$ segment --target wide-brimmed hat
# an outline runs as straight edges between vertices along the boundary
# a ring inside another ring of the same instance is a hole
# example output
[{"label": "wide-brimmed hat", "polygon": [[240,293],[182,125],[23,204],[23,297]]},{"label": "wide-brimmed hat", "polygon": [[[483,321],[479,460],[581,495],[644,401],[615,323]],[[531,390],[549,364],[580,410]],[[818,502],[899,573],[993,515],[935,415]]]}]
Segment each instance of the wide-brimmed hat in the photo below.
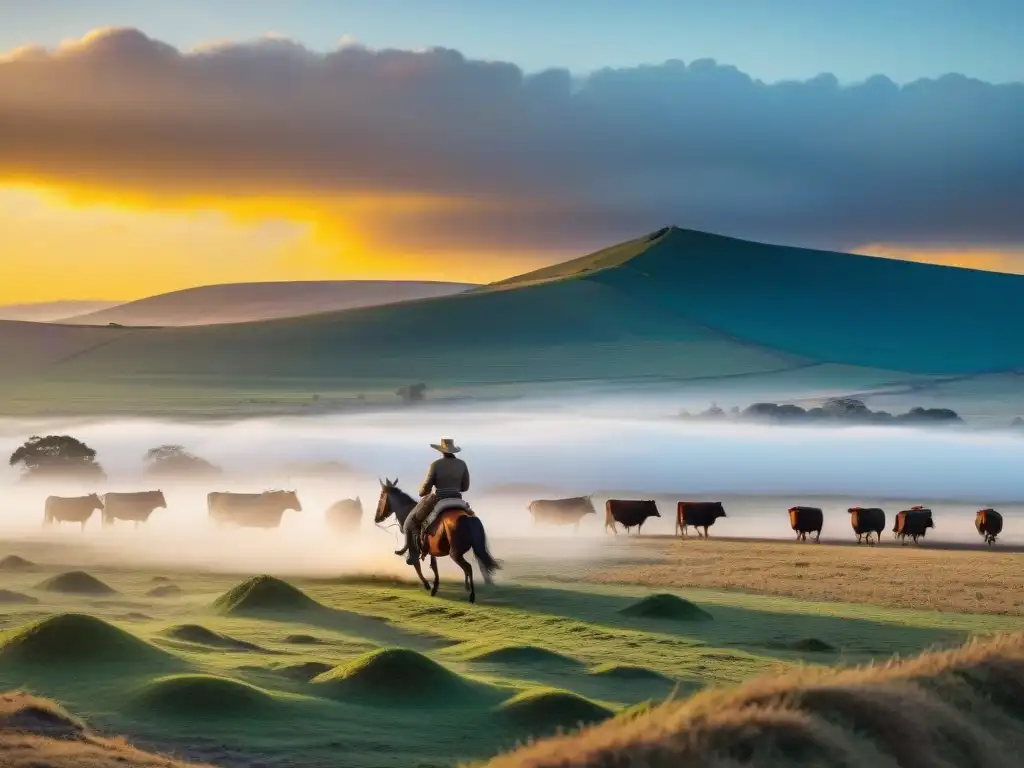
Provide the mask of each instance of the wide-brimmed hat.
[{"label": "wide-brimmed hat", "polygon": [[431,447],[438,451],[443,453],[454,454],[460,452],[461,448],[455,445],[454,440],[450,438],[443,438],[440,442],[440,444],[431,444]]}]

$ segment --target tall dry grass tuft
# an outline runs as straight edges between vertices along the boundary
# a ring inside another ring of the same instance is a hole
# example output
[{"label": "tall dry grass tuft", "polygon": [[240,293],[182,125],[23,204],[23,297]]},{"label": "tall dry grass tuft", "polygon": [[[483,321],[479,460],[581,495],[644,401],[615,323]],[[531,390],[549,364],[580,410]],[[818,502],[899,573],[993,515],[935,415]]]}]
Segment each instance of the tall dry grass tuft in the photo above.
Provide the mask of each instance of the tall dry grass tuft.
[{"label": "tall dry grass tuft", "polygon": [[122,740],[104,738],[91,733],[84,723],[69,714],[53,702],[20,692],[0,693],[0,768],[127,768],[213,768],[202,764],[187,763],[135,749]]},{"label": "tall dry grass tuft", "polygon": [[487,768],[671,768],[682,765],[694,768],[796,768],[802,766],[856,768],[1010,768],[1021,765],[1024,748],[1024,632],[969,643],[960,649],[926,653],[916,658],[851,669],[808,668],[780,676],[761,678],[734,689],[706,692],[684,702],[670,702],[633,718],[616,718],[601,725],[528,745],[488,762]]}]

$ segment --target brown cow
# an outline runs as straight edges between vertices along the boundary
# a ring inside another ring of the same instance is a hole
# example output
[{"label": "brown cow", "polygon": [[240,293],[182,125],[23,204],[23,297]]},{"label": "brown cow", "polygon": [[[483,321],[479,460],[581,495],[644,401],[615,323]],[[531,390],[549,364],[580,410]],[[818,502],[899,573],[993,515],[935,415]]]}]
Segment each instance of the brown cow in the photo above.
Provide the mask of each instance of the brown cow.
[{"label": "brown cow", "polygon": [[80,524],[82,531],[95,510],[103,510],[104,506],[98,494],[94,493],[87,496],[79,497],[66,497],[50,496],[45,500],[44,515],[44,525],[50,525],[57,522],[76,522]]},{"label": "brown cow", "polygon": [[576,532],[584,516],[596,513],[591,496],[546,500],[532,500],[527,507],[535,524],[550,525],[573,525]]},{"label": "brown cow", "polygon": [[[708,529],[718,518],[727,516],[723,506],[721,502],[704,502],[682,501],[677,503],[676,532],[688,537],[688,527],[693,526],[697,532],[698,537],[708,538]],[[703,536],[700,531],[702,526],[704,530]]]},{"label": "brown cow", "polygon": [[104,495],[103,500],[104,507],[102,518],[103,525],[111,525],[117,520],[132,521],[137,528],[140,523],[145,523],[156,509],[167,509],[166,498],[161,490],[134,493],[125,493],[111,492]]},{"label": "brown cow", "polygon": [[1001,532],[1003,527],[1003,519],[1001,514],[995,510],[990,508],[980,509],[976,514],[975,524],[979,534],[983,536],[986,543],[991,546]]},{"label": "brown cow", "polygon": [[214,492],[208,494],[208,516],[219,524],[229,522],[242,527],[265,528],[278,528],[284,512],[288,510],[303,511],[295,491],[273,490],[257,494],[249,494]]},{"label": "brown cow", "polygon": [[334,502],[325,512],[325,520],[328,527],[336,533],[347,533],[359,530],[363,511],[360,498],[358,496],[354,499],[345,499]]}]

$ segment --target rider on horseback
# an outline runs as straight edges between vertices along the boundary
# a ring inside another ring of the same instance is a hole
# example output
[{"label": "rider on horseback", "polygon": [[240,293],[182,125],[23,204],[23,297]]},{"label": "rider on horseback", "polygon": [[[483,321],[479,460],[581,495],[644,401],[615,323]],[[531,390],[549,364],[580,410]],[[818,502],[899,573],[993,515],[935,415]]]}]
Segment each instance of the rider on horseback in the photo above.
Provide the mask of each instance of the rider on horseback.
[{"label": "rider on horseback", "polygon": [[442,453],[442,457],[436,460],[431,464],[424,482],[419,492],[421,499],[407,517],[403,528],[408,549],[407,564],[414,565],[419,557],[419,548],[420,528],[440,500],[450,498],[461,499],[463,493],[469,490],[470,480],[468,468],[465,462],[454,455],[462,450],[449,438],[445,438],[438,444],[431,444],[432,448]]}]

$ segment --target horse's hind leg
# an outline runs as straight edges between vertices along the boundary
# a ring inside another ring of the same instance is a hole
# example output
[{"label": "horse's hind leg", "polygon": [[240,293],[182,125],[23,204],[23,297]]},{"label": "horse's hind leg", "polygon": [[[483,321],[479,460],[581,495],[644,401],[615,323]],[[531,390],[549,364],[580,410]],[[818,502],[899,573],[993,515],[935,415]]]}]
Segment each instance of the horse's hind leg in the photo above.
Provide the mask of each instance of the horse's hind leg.
[{"label": "horse's hind leg", "polygon": [[436,596],[439,586],[439,574],[437,562],[437,558],[432,554],[430,557],[430,565],[434,578],[433,585],[430,591],[431,596]]},{"label": "horse's hind leg", "polygon": [[469,593],[469,600],[471,603],[475,602],[475,588],[472,565],[465,559],[463,554],[457,554],[454,550],[451,554],[452,560],[464,571],[465,577],[464,583],[465,587]]}]

